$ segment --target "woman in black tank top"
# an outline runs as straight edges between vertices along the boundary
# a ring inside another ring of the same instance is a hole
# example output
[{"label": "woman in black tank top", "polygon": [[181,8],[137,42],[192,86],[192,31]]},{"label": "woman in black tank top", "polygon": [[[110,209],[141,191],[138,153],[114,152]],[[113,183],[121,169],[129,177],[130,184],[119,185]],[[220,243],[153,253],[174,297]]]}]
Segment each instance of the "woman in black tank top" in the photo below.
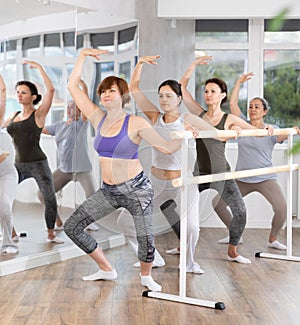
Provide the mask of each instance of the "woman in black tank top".
[{"label": "woman in black tank top", "polygon": [[[25,61],[30,67],[38,70],[44,82],[46,88],[46,92],[42,101],[38,108],[34,107],[41,101],[42,97],[38,92],[36,85],[28,81],[18,81],[15,87],[17,99],[22,108],[21,110],[13,114],[5,123],[8,132],[12,138],[16,153],[15,160],[15,166],[18,172],[19,178],[19,183],[26,179],[31,178],[35,179],[44,198],[45,204],[45,218],[48,231],[47,242],[56,243],[63,243],[64,241],[60,238],[56,237],[54,230],[55,224],[57,217],[57,205],[52,176],[46,156],[40,147],[40,135],[44,126],[46,117],[50,109],[54,93],[54,86],[41,65],[33,61]],[[58,219],[58,227],[63,223]]]},{"label": "woman in black tank top", "polygon": [[[195,101],[186,88],[193,71],[198,64],[208,64],[207,60],[211,60],[210,56],[203,56],[192,63],[179,82],[182,84],[183,98],[188,109],[193,113],[201,117],[215,127],[221,130],[240,129],[254,128],[249,124],[233,114],[225,114],[222,110],[221,106],[227,99],[227,86],[225,82],[218,78],[208,79],[205,83],[205,87],[204,98],[207,105],[207,111]],[[250,259],[244,257],[237,252],[237,246],[244,230],[246,223],[246,210],[244,202],[240,192],[234,180],[223,181],[203,184],[198,184],[198,188],[200,192],[206,189],[215,189],[220,197],[225,201],[230,208],[233,216],[229,231],[229,241],[227,259],[229,261],[247,264],[251,263]],[[219,173],[229,171],[230,167],[225,156],[225,142],[213,139],[198,139],[196,140],[197,150],[197,161],[194,171],[194,176],[199,175]]]}]

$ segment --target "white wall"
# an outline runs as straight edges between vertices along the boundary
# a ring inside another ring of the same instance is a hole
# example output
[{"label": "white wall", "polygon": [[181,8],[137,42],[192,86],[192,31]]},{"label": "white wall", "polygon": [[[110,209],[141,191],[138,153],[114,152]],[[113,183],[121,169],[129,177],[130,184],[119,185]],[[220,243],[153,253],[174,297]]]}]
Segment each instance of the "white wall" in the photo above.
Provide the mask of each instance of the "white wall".
[{"label": "white wall", "polygon": [[288,8],[288,18],[300,18],[300,4],[299,0],[253,0],[249,2],[245,2],[238,0],[229,0],[225,1],[221,0],[215,0],[212,4],[202,0],[158,0],[158,17],[163,18],[200,19],[233,19],[266,18],[271,18],[279,14],[283,9]]}]

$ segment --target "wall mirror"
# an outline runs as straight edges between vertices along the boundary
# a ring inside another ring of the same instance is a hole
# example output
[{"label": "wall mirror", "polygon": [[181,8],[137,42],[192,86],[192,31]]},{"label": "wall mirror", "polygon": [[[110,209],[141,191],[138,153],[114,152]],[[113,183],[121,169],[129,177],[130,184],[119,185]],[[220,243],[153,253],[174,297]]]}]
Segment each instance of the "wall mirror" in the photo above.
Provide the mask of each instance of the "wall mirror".
[{"label": "wall mirror", "polygon": [[[97,103],[96,88],[99,81],[108,75],[114,74],[125,78],[128,82],[137,57],[138,37],[137,22],[134,18],[113,15],[109,12],[115,8],[108,8],[104,14],[98,1],[91,1],[83,7],[82,1],[23,0],[3,0],[0,16],[0,71],[6,83],[7,89],[7,101],[6,116],[18,110],[20,105],[16,102],[14,86],[16,81],[25,79],[35,83],[43,95],[43,85],[36,71],[23,64],[23,60],[27,59],[36,61],[42,64],[55,86],[55,94],[52,107],[47,117],[46,126],[66,119],[66,106],[70,97],[67,90],[67,81],[79,51],[84,47],[96,47],[109,49],[109,54],[99,62],[90,60],[84,70],[83,79],[87,85],[90,98]],[[57,235],[65,240],[64,245],[50,244],[45,241],[47,236],[44,215],[44,209],[39,200],[37,194],[38,187],[33,179],[28,179],[18,185],[13,211],[14,224],[18,233],[25,233],[26,237],[19,237],[19,253],[15,255],[0,255],[0,276],[16,272],[78,256],[83,253],[75,247],[62,231]],[[57,195],[58,211],[64,221],[72,212],[85,198],[85,193],[79,182],[69,182]],[[123,244],[124,240],[116,227],[104,218],[100,224],[101,230],[92,232],[98,241],[102,241],[102,247],[110,247]],[[52,172],[57,166],[56,144],[54,138],[43,134],[41,141],[41,147],[46,154]],[[93,133],[90,127],[87,132],[89,155],[92,165],[92,170],[97,189],[101,180],[98,168],[98,159],[92,147]],[[2,129],[0,136],[0,148],[11,152],[10,159],[14,160],[14,150],[10,136]],[[129,106],[125,109],[132,111],[133,107]],[[74,150],[80,154],[80,147]]]}]

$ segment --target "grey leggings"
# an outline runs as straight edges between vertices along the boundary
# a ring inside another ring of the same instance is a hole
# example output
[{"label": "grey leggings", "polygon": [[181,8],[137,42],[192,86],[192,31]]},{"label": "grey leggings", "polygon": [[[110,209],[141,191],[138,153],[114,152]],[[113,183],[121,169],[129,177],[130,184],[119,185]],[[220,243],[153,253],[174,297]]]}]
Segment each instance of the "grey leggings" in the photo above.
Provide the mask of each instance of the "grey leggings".
[{"label": "grey leggings", "polygon": [[[211,188],[217,191],[219,195],[217,196],[220,200],[220,196],[225,203],[230,207],[232,214],[232,219],[228,228],[229,230],[229,243],[232,245],[237,246],[240,239],[244,230],[246,223],[246,209],[243,198],[237,185],[234,180],[228,180],[224,181],[220,181],[211,183],[202,184],[198,184],[199,193],[203,191],[203,190]],[[214,204],[218,204],[218,200],[214,199]]]},{"label": "grey leggings", "polygon": [[[257,183],[250,183],[242,182],[237,180],[237,184],[243,197],[253,192],[257,192],[263,195],[268,201],[272,206],[274,213],[272,221],[272,225],[271,232],[270,236],[277,238],[278,235],[285,222],[286,218],[287,206],[286,201],[281,188],[277,180],[267,180]],[[217,213],[225,225],[229,227],[232,217],[230,212],[227,208],[227,204],[220,200],[218,204],[215,208],[216,213]]]},{"label": "grey leggings", "polygon": [[19,183],[26,179],[31,178],[35,179],[42,194],[45,204],[45,218],[46,224],[48,229],[54,229],[57,213],[57,204],[54,187],[51,170],[50,170],[47,159],[45,160],[30,162],[21,163],[16,161],[15,166],[18,172],[19,178]]},{"label": "grey leggings", "polygon": [[136,176],[136,177],[118,185],[110,185],[103,183],[102,187],[82,204],[67,220],[64,225],[65,234],[80,248],[88,254],[93,252],[97,247],[97,243],[95,239],[86,232],[84,230],[87,226],[111,213],[116,209],[123,207],[129,211],[133,218],[136,230],[138,245],[138,256],[139,260],[149,263],[153,261],[155,249],[154,244],[154,237],[152,229],[153,191],[151,183],[147,176],[142,172]]}]

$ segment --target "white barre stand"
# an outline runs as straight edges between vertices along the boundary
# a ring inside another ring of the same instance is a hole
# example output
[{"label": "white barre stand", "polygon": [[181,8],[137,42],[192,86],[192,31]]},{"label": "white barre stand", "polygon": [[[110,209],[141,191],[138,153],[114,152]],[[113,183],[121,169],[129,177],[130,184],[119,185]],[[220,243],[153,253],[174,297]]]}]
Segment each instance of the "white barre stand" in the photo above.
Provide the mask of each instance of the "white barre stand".
[{"label": "white barre stand", "polygon": [[[186,297],[186,251],[187,229],[187,218],[185,217],[180,219],[180,248],[181,246],[180,255],[180,267],[179,271],[180,275],[179,280],[179,295],[175,295],[159,292],[148,291],[144,291],[142,295],[145,297],[148,297],[162,299],[177,302],[189,304],[221,310],[225,310],[225,304],[222,302],[217,302],[205,300],[194,298]],[[188,141],[192,136],[191,132],[184,132],[183,136],[180,137],[183,138],[182,143],[181,149],[182,171],[181,175],[183,180],[187,180],[188,162]],[[187,187],[185,184],[181,186],[181,202],[180,215],[182,216],[186,215],[187,207]]]},{"label": "white barre stand", "polygon": [[[187,177],[188,155],[188,139],[192,137],[191,132],[182,131],[172,132],[172,138],[183,138],[181,150],[182,150],[182,173],[180,178],[173,180],[173,186],[177,187],[181,186],[181,215],[184,215],[187,210],[187,186],[191,184],[199,184],[218,181],[222,181],[226,180],[281,172],[289,172],[287,194],[287,255],[272,254],[259,252],[255,254],[255,257],[262,257],[295,261],[300,261],[300,257],[292,256],[292,175],[292,171],[299,170],[299,164],[292,164],[292,156],[288,155],[288,163],[287,165],[248,170],[228,172],[223,173],[199,176],[191,178]],[[180,228],[181,235],[180,240],[180,245],[181,249],[180,262],[179,295],[173,295],[160,292],[144,291],[142,296],[167,300],[223,310],[226,308],[224,302],[216,302],[186,297],[186,254],[187,222],[186,218],[182,218]],[[198,135],[199,138],[215,138],[219,137],[226,138],[236,138],[236,131],[201,131]],[[297,134],[295,130],[291,128],[285,129],[275,129],[272,135],[288,135],[288,152],[292,147],[292,135]],[[238,136],[268,136],[268,130],[262,130],[250,129],[240,131]]]}]

